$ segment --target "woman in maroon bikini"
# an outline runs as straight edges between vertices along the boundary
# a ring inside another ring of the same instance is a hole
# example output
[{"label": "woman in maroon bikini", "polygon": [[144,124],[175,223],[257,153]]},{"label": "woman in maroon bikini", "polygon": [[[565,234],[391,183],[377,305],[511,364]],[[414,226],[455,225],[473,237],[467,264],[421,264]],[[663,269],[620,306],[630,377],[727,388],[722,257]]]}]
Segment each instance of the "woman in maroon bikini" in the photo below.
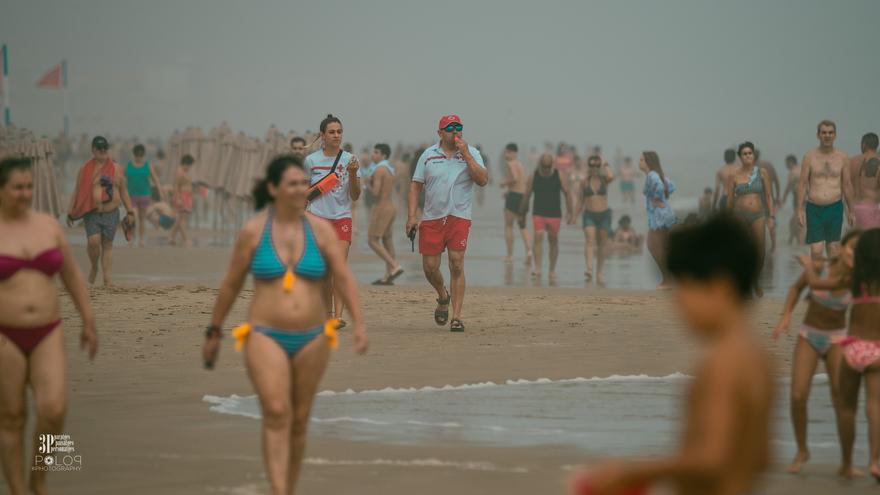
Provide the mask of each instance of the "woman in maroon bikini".
[{"label": "woman in maroon bikini", "polygon": [[68,244],[56,219],[32,209],[33,177],[30,160],[17,158],[0,159],[0,459],[11,494],[46,493],[45,470],[31,470],[30,489],[26,489],[24,474],[24,432],[26,420],[27,385],[32,389],[36,413],[35,434],[61,434],[66,407],[64,343],[60,326],[60,303],[54,275],[59,274],[82,319],[81,346],[88,349],[90,358],[94,358],[97,348],[94,319],[83,277],[73,259]]}]

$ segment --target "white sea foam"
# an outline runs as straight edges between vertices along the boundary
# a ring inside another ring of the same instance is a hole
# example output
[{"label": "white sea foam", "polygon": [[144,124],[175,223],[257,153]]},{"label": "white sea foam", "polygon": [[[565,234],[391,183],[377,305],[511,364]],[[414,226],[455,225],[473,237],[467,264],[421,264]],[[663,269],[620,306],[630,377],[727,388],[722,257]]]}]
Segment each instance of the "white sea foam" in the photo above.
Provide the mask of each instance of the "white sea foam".
[{"label": "white sea foam", "polygon": [[243,416],[255,419],[261,419],[261,414],[249,412],[240,407],[244,402],[254,400],[256,396],[248,396],[244,397],[234,394],[228,397],[223,397],[211,395],[203,395],[203,401],[208,403],[215,404],[209,408],[212,411],[224,414]]},{"label": "white sea foam", "polygon": [[677,372],[672,374],[663,376],[637,375],[612,375],[605,377],[595,377],[587,378],[581,377],[553,380],[546,378],[539,378],[534,380],[522,379],[507,380],[503,383],[496,383],[491,381],[457,385],[445,385],[441,387],[428,386],[420,387],[410,387],[398,388],[388,387],[380,389],[369,389],[358,391],[351,389],[340,391],[327,390],[319,392],[318,396],[385,394],[423,393],[470,390],[494,387],[507,386],[576,383],[611,382],[640,381],[673,381],[691,379],[690,375]]},{"label": "white sea foam", "polygon": [[311,417],[311,421],[318,423],[356,423],[380,426],[388,426],[393,423],[374,420],[367,418],[359,418],[343,416],[344,417],[324,418]]},{"label": "white sea foam", "polygon": [[381,466],[404,467],[449,468],[472,471],[515,473],[528,473],[528,469],[523,467],[516,467],[510,468],[500,467],[490,462],[478,461],[469,462],[447,461],[432,458],[422,459],[385,459],[361,460],[334,460],[322,458],[305,458],[304,463],[309,465],[328,466]]}]

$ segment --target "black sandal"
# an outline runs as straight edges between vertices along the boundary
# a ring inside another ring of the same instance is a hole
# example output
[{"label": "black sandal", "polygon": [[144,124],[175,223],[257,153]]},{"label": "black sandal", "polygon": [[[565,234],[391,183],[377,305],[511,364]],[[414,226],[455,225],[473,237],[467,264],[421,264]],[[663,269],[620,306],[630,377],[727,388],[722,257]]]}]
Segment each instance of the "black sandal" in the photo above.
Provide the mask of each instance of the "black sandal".
[{"label": "black sandal", "polygon": [[451,323],[450,330],[452,332],[464,332],[465,328],[463,322],[459,319],[453,319]]},{"label": "black sandal", "polygon": [[[440,326],[444,325],[447,323],[449,316],[449,305],[451,300],[451,296],[448,291],[444,289],[446,292],[446,297],[436,299],[438,306],[434,312],[434,319],[436,324]],[[439,306],[446,306],[446,309],[440,309]]]}]

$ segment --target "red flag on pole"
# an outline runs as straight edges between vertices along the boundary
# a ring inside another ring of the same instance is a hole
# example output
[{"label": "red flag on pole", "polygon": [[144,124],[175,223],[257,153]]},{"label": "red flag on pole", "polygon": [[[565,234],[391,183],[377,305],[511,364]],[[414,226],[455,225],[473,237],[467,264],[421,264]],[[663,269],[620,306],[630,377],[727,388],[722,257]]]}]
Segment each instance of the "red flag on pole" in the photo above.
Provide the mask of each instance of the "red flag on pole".
[{"label": "red flag on pole", "polygon": [[53,66],[36,84],[37,88],[56,89],[63,89],[63,75],[62,64],[60,63]]}]

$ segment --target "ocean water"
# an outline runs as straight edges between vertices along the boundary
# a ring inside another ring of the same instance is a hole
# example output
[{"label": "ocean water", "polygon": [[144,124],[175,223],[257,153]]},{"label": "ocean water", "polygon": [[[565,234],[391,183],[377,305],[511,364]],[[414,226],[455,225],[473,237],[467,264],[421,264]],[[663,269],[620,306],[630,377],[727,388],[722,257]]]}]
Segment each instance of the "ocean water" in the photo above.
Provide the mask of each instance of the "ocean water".
[{"label": "ocean water", "polygon": [[[474,215],[465,262],[465,269],[468,285],[484,287],[556,287],[576,288],[596,287],[595,282],[585,281],[584,236],[579,217],[574,225],[563,225],[560,234],[560,249],[555,282],[548,281],[549,259],[547,241],[544,241],[542,279],[531,277],[532,268],[524,266],[524,249],[518,228],[514,230],[514,263],[503,263],[506,247],[504,238],[503,205],[499,202],[488,202],[481,208],[474,207]],[[767,240],[768,250],[761,279],[761,284],[768,296],[783,297],[791,284],[800,274],[802,269],[794,258],[797,253],[806,252],[806,247],[788,246],[788,221],[792,212],[790,208],[778,214],[781,225],[778,229],[777,250],[769,253],[770,237],[768,233]],[[613,257],[605,260],[605,288],[621,290],[653,290],[660,281],[660,274],[653,259],[646,248],[639,254],[626,257]],[[615,229],[620,216],[629,215],[637,232],[644,235],[647,231],[647,219],[643,203],[637,199],[636,205],[626,205],[612,201],[610,205]],[[368,283],[384,276],[384,263],[368,256],[365,261],[351,262],[352,268],[360,283]],[[405,273],[395,282],[399,285],[426,285],[419,258],[402,259]],[[394,227],[401,227],[394,244],[398,253],[411,253],[410,241],[403,236],[403,214],[400,210]],[[672,203],[680,219],[697,207],[697,198],[682,198]],[[364,236],[356,237],[353,248],[364,253],[371,253]],[[527,229],[532,232],[532,219],[528,216]],[[444,276],[448,277],[445,256],[443,262]]]},{"label": "ocean water", "polygon": [[[483,383],[437,388],[368,390],[319,393],[313,411],[309,435],[347,440],[410,445],[474,445],[508,447],[559,445],[576,447],[590,455],[661,454],[674,448],[680,430],[682,397],[690,379],[681,373],[664,377],[622,376],[561,380],[509,381],[505,383]],[[836,430],[825,375],[817,375],[809,405],[809,444],[814,460],[834,463],[840,458]],[[796,452],[789,419],[788,383],[780,383],[777,403],[774,413],[773,453],[781,460],[788,460]],[[203,397],[213,412],[255,418],[261,417],[255,396]],[[866,424],[863,416],[858,419],[856,454],[862,460],[867,454]]]},{"label": "ocean water", "polygon": [[[467,284],[472,287],[555,287],[578,288],[595,287],[595,282],[585,282],[584,235],[578,218],[576,225],[563,225],[560,234],[560,250],[555,282],[548,280],[549,248],[544,240],[543,278],[531,277],[532,268],[524,266],[524,251],[519,232],[515,230],[514,263],[503,263],[506,250],[504,237],[503,208],[500,189],[490,188],[486,193],[486,202],[482,207],[474,206],[473,219],[465,265]],[[789,209],[779,213],[780,222],[778,248],[775,253],[768,253],[761,281],[768,296],[783,297],[789,286],[802,271],[793,256],[805,251],[804,247],[787,246]],[[633,256],[608,258],[605,267],[606,288],[623,290],[653,290],[659,282],[659,270],[645,248],[642,253]],[[218,285],[223,275],[225,260],[222,266],[207,271],[171,272],[160,267],[133,267],[117,266],[115,278],[126,285],[146,281],[153,283],[199,283]],[[359,283],[367,284],[384,276],[385,264],[369,249],[367,236],[367,213],[361,205],[357,213],[355,234],[350,265]],[[429,289],[422,270],[420,255],[412,252],[410,241],[403,235],[406,211],[399,207],[394,227],[396,252],[405,271],[395,284]],[[630,206],[617,202],[613,193],[611,206],[614,226],[622,215],[630,215],[637,233],[644,234],[647,230],[646,215],[642,201]],[[234,238],[234,229],[230,226],[225,230],[207,234],[203,232],[194,239],[196,246],[230,251]],[[677,198],[672,204],[681,219],[696,208],[697,198]],[[72,245],[85,245],[85,237],[80,231],[69,236]],[[167,246],[166,237],[154,237],[149,240],[151,245]],[[126,250],[126,243],[120,230],[114,244]],[[440,267],[448,280],[446,255]],[[210,215],[203,226],[211,226],[214,222]],[[527,221],[528,231],[532,231],[531,216]],[[185,256],[185,251],[180,249],[179,254]]]}]

